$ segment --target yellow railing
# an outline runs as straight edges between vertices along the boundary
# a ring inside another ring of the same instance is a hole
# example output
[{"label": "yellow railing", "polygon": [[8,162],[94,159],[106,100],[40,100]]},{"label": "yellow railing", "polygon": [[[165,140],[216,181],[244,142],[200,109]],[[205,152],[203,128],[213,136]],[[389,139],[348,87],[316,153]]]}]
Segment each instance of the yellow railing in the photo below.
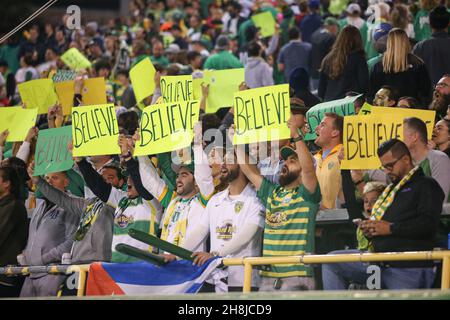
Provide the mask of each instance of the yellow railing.
[{"label": "yellow railing", "polygon": [[256,266],[278,264],[319,264],[330,263],[353,262],[375,262],[398,261],[440,260],[443,260],[442,269],[442,273],[441,290],[448,290],[450,287],[450,251],[445,251],[404,252],[378,253],[335,254],[319,255],[286,256],[274,257],[259,257],[231,258],[223,259],[223,264],[227,266],[244,266],[244,279],[243,292],[248,294],[251,290],[252,267]]},{"label": "yellow railing", "polygon": [[[256,257],[234,258],[224,258],[222,263],[226,266],[244,266],[244,276],[243,293],[249,293],[251,290],[251,279],[254,266],[281,264],[317,264],[330,263],[353,262],[374,262],[399,261],[442,260],[442,271],[441,290],[446,290],[450,289],[450,250],[444,251],[405,252],[377,253],[336,254],[318,255],[287,256],[273,257]],[[90,265],[84,265],[58,266],[52,266],[46,271],[51,274],[63,273],[68,274],[78,273],[78,277],[77,296],[84,296],[85,294],[87,275]],[[28,275],[33,267],[7,267],[2,274],[8,275],[19,274]],[[59,268],[64,266],[64,270]]]}]

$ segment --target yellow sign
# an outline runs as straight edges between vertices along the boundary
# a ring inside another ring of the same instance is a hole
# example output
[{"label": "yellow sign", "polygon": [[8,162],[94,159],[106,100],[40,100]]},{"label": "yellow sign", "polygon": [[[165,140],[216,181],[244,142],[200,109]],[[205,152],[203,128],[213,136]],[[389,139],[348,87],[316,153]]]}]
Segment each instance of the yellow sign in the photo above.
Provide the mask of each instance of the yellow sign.
[{"label": "yellow sign", "polygon": [[140,135],[140,139],[136,144],[134,156],[156,154],[181,149],[190,145],[193,139],[193,132],[194,124],[199,120],[199,110],[200,104],[198,100],[170,103],[166,103],[148,106],[143,111],[139,131]]},{"label": "yellow sign", "polygon": [[31,127],[35,126],[37,114],[37,108],[33,109],[24,109],[21,107],[0,107],[0,133],[6,130],[9,130],[9,134],[6,141],[13,142],[20,141],[24,141],[28,132]]},{"label": "yellow sign", "polygon": [[[103,77],[98,77],[84,80],[84,84],[82,92],[82,105],[98,105],[107,103],[106,90],[106,86],[105,81]],[[73,106],[75,90],[74,92],[74,81],[66,81],[64,82],[55,83],[55,89],[63,109],[63,114],[66,115],[70,114]]]},{"label": "yellow sign", "polygon": [[285,84],[281,85],[271,86],[236,92],[234,95],[234,122],[236,127],[233,144],[243,144],[284,139],[290,139],[290,131],[287,126],[287,122],[290,117],[290,108],[289,85]]},{"label": "yellow sign", "polygon": [[[344,128],[343,141],[345,157],[341,164],[341,169],[375,169],[380,168],[381,164],[377,155],[377,150],[380,144],[390,139],[396,138],[402,140],[403,138],[403,118],[411,116],[411,109],[407,116],[404,115],[401,109],[399,113],[389,110],[384,112],[380,109],[387,109],[398,110],[401,108],[391,108],[373,107],[371,115],[348,116],[344,117]],[[414,110],[414,115],[416,115],[416,111],[424,111],[417,113],[417,117],[421,119],[425,122],[431,121],[432,124],[434,120],[434,111],[418,110]],[[431,134],[428,123],[427,125],[428,133]]]},{"label": "yellow sign", "polygon": [[91,62],[76,48],[72,48],[67,51],[61,56],[61,60],[71,69],[77,71],[81,70],[82,69],[87,69],[91,67]]},{"label": "yellow sign", "polygon": [[101,77],[96,78],[92,78],[84,80],[84,84],[82,92],[82,99],[83,105],[98,105],[107,103],[105,78]]},{"label": "yellow sign", "polygon": [[69,115],[73,106],[74,98],[74,81],[66,81],[57,83],[54,84],[58,99],[59,101],[62,106],[64,116],[65,115]]},{"label": "yellow sign", "polygon": [[38,108],[38,114],[47,114],[49,107],[53,106],[58,103],[58,98],[55,92],[53,83],[51,79],[39,79],[25,82],[18,85],[18,89],[23,103],[27,106],[25,107],[31,109]]},{"label": "yellow sign", "polygon": [[87,156],[104,155],[119,154],[120,150],[118,143],[119,130],[114,105],[110,104],[108,105],[100,105],[77,107],[72,109],[72,126],[73,152],[73,156]]},{"label": "yellow sign", "polygon": [[366,115],[371,114],[371,111],[373,106],[366,102],[365,102],[361,108],[358,113],[358,115]]},{"label": "yellow sign", "polygon": [[402,122],[404,118],[412,117],[416,117],[424,121],[427,127],[428,139],[432,139],[432,133],[434,126],[435,114],[435,110],[423,110],[404,108],[380,107],[372,107],[371,112],[372,115],[383,115],[385,114],[394,115],[396,120]]},{"label": "yellow sign", "polygon": [[[206,113],[214,113],[224,107],[231,107],[233,104],[233,94],[239,91],[239,85],[245,81],[245,72],[243,68],[238,69],[218,70],[217,71],[209,70],[205,70],[203,74],[203,79],[194,79],[194,96],[199,92],[201,97],[201,83],[205,84],[209,84],[209,94],[206,103]],[[200,88],[196,88],[199,84]]]},{"label": "yellow sign", "polygon": [[146,58],[133,67],[130,71],[130,78],[133,88],[134,93],[137,101],[139,102],[152,95],[155,89],[155,85],[154,78],[156,71],[150,59],[151,58]]},{"label": "yellow sign", "polygon": [[174,102],[195,100],[194,99],[193,80],[191,75],[187,75],[185,76],[163,76],[160,81],[161,87],[161,92],[163,99],[164,103],[169,103]]},{"label": "yellow sign", "polygon": [[256,27],[260,28],[260,32],[263,38],[264,37],[268,37],[272,36],[275,32],[275,20],[273,16],[270,11],[266,11],[252,16],[251,18]]}]

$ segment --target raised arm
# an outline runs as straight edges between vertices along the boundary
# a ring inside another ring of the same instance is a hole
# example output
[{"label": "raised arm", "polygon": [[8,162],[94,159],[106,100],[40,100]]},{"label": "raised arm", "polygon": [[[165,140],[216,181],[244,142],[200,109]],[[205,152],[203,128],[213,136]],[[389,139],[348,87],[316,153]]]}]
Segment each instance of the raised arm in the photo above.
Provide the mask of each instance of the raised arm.
[{"label": "raised arm", "polygon": [[199,188],[201,196],[205,200],[205,204],[209,200],[214,193],[215,190],[212,175],[212,171],[208,161],[207,155],[205,153],[202,146],[202,127],[200,122],[197,122],[194,127],[194,144],[193,148],[194,154],[194,163],[195,167],[194,174],[195,180]]},{"label": "raised arm", "polygon": [[308,148],[304,142],[297,129],[289,120],[288,125],[290,129],[292,138],[294,138],[296,148],[295,148],[299,161],[301,165],[301,170],[302,183],[307,190],[311,193],[314,193],[318,185],[318,182],[316,174],[312,155],[310,153]]},{"label": "raised arm", "polygon": [[86,207],[87,203],[86,199],[71,196],[66,193],[55,188],[49,184],[44,180],[42,178],[33,176],[34,172],[34,161],[28,168],[28,173],[33,182],[46,199],[48,200],[72,214],[76,214],[79,218]]},{"label": "raised arm", "polygon": [[81,158],[76,162],[81,173],[84,179],[86,184],[97,197],[101,200],[106,203],[110,197],[112,189],[113,188],[111,184],[105,182],[102,177],[92,166],[85,158]]}]

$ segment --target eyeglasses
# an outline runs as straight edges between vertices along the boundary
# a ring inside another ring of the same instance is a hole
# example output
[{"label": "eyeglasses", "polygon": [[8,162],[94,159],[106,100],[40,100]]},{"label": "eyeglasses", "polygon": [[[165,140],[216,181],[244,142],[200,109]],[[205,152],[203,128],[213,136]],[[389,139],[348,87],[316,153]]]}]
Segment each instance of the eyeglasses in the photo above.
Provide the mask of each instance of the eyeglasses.
[{"label": "eyeglasses", "polygon": [[401,160],[402,157],[399,158],[392,162],[382,165],[381,168],[382,169],[391,171],[397,162]]}]

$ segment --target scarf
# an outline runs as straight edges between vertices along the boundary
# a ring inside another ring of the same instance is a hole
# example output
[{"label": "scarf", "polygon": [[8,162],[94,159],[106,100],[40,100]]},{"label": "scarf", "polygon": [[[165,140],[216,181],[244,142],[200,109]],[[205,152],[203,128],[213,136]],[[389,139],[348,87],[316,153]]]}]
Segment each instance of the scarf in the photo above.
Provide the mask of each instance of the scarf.
[{"label": "scarf", "polygon": [[387,210],[393,202],[395,198],[397,192],[410,180],[413,175],[419,168],[419,166],[415,166],[407,175],[405,175],[402,179],[397,185],[392,184],[388,185],[376,202],[372,210],[370,219],[373,220],[380,221],[384,215]]}]

